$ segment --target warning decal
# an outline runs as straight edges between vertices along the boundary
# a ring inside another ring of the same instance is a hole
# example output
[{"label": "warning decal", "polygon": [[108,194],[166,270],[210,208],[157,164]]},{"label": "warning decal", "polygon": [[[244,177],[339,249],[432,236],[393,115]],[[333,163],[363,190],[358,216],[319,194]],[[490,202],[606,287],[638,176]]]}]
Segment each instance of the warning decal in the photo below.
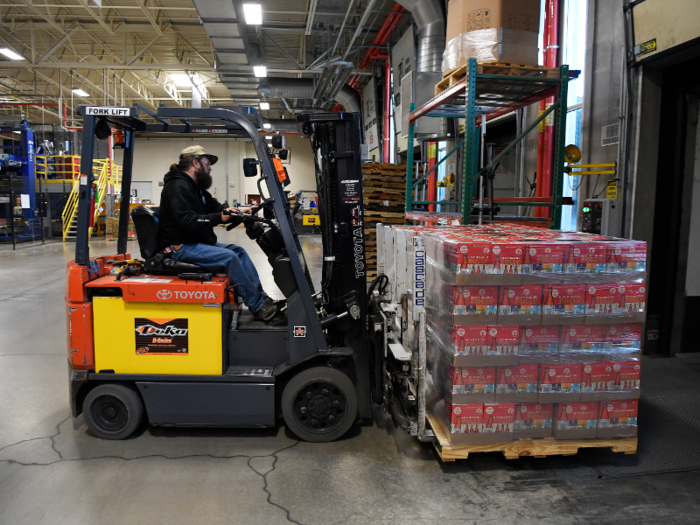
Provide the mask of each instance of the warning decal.
[{"label": "warning decal", "polygon": [[137,355],[188,355],[188,319],[158,319],[136,318],[135,321],[135,350]]}]

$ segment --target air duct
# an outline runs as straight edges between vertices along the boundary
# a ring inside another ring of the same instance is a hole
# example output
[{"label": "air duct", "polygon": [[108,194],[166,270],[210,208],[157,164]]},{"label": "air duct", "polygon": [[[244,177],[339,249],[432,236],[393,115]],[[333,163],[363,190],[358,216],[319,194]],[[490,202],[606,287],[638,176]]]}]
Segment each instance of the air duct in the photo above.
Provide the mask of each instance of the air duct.
[{"label": "air duct", "polygon": [[[307,99],[311,100],[313,98],[315,87],[312,79],[281,78],[267,78],[267,82],[258,88],[259,93],[269,98],[300,99]],[[359,94],[353,89],[348,86],[343,86],[333,99],[343,106],[346,112],[360,112],[361,106],[359,100]]]},{"label": "air duct", "polygon": [[421,72],[442,72],[442,61],[446,38],[445,21],[442,1],[437,0],[398,0],[397,2],[411,12],[418,31],[416,71]]}]

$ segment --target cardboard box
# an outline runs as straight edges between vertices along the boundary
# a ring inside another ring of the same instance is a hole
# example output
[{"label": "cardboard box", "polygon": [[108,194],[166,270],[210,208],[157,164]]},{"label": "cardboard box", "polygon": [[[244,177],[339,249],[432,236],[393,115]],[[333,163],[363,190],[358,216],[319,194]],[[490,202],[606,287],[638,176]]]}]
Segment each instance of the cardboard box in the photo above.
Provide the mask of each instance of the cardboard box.
[{"label": "cardboard box", "polygon": [[551,320],[558,323],[569,321],[574,325],[578,320],[582,325],[585,316],[586,294],[586,285],[562,284],[556,285],[547,285],[544,287],[543,310],[543,324],[548,324]]},{"label": "cardboard box", "polygon": [[452,315],[496,315],[498,310],[498,286],[447,286],[446,288],[450,290],[452,294]]},{"label": "cardboard box", "polygon": [[567,245],[562,243],[538,243],[529,245],[527,251],[526,268],[528,268],[530,274],[559,274],[564,272],[564,263],[567,252]]},{"label": "cardboard box", "polygon": [[452,400],[456,403],[474,403],[493,402],[494,397],[496,374],[496,368],[492,366],[490,367],[469,367],[455,368],[453,372]]},{"label": "cardboard box", "polygon": [[517,355],[519,351],[520,333],[520,326],[488,326],[487,344],[489,345],[489,354],[499,356],[510,356]]},{"label": "cardboard box", "polygon": [[526,255],[526,246],[522,243],[494,243],[491,248],[493,265],[493,274],[506,275],[529,273],[529,268],[526,272],[524,266],[524,262]]},{"label": "cardboard box", "polygon": [[611,365],[612,366],[610,383],[607,390],[618,392],[622,392],[639,391],[640,387],[641,369],[641,362],[638,360],[628,360],[620,362],[612,362]]},{"label": "cardboard box", "polygon": [[615,295],[614,299],[617,307],[617,313],[623,314],[634,313],[641,313],[645,312],[646,284],[643,282],[639,283],[620,283],[615,288]]},{"label": "cardboard box", "polygon": [[597,427],[599,402],[574,402],[572,403],[560,403],[555,406],[555,417],[553,429],[553,437],[557,439],[591,439],[597,437]]},{"label": "cardboard box", "polygon": [[497,403],[510,402],[536,402],[538,391],[538,379],[539,365],[534,363],[528,364],[527,363],[514,366],[505,366],[497,368],[496,394],[495,399]]},{"label": "cardboard box", "polygon": [[638,424],[638,400],[609,400],[600,402],[598,421],[597,438],[609,438],[632,437],[637,436]]},{"label": "cardboard box", "polygon": [[484,404],[483,415],[483,422],[482,433],[492,436],[492,442],[496,443],[513,441],[513,430],[516,404],[510,403],[500,403],[498,404]]},{"label": "cardboard box", "polygon": [[604,350],[604,325],[569,325],[561,328],[561,340],[560,351],[563,353],[585,353],[600,352]]},{"label": "cardboard box", "polygon": [[586,299],[586,316],[607,316],[616,314],[620,312],[619,304],[620,300],[620,295],[618,291],[618,284],[595,284],[587,286]]},{"label": "cardboard box", "polygon": [[606,326],[604,339],[605,343],[605,349],[615,353],[632,353],[636,350],[640,350],[641,346],[641,335],[642,325],[639,323],[625,323],[621,324],[614,324]]},{"label": "cardboard box", "polygon": [[488,355],[489,349],[487,339],[488,335],[488,326],[475,326],[471,327],[456,327],[454,330],[454,343],[455,355],[474,356],[479,356]]},{"label": "cardboard box", "polygon": [[540,12],[540,0],[450,0],[447,15],[446,42],[450,41],[459,35],[467,32],[495,28],[503,28],[534,33],[539,33]]},{"label": "cardboard box", "polygon": [[[611,362],[603,361],[604,362],[588,363],[583,364],[582,369],[581,390],[582,394],[587,394],[591,393],[600,394],[600,396],[604,396],[608,389],[611,375],[613,369]],[[601,400],[602,397],[594,396],[584,400]]]},{"label": "cardboard box", "polygon": [[459,404],[449,405],[451,413],[450,428],[450,439],[452,444],[474,444],[489,443],[493,442],[493,435],[483,433],[484,409],[484,404]]},{"label": "cardboard box", "polygon": [[613,273],[627,273],[646,272],[646,267],[647,248],[646,242],[636,241],[616,241],[610,243],[608,256],[607,271]]},{"label": "cardboard box", "polygon": [[516,406],[516,412],[514,424],[514,439],[527,439],[546,438],[552,436],[553,404],[531,403],[521,403]]},{"label": "cardboard box", "polygon": [[525,285],[521,286],[503,286],[499,287],[499,291],[498,312],[499,316],[513,316],[513,321],[522,324],[540,324],[541,322],[543,291],[543,287],[539,285]]},{"label": "cardboard box", "polygon": [[538,401],[542,403],[555,402],[580,401],[580,394],[582,367],[582,363],[543,363],[539,365],[539,375],[538,384],[539,392]]},{"label": "cardboard box", "polygon": [[559,352],[560,338],[560,331],[565,329],[558,326],[543,326],[529,326],[521,328],[520,350],[519,348],[520,355],[528,356],[529,355],[540,358],[543,354],[554,354]]},{"label": "cardboard box", "polygon": [[585,243],[578,243],[570,245],[565,271],[568,273],[600,273],[605,272],[608,258],[608,248],[606,243],[587,242]]}]

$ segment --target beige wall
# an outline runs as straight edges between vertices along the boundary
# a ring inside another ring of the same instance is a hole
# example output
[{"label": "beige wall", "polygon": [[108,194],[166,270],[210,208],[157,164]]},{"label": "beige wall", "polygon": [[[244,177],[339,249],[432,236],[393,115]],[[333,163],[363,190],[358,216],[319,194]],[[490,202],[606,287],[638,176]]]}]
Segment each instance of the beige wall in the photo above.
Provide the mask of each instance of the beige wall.
[{"label": "beige wall", "polygon": [[[250,140],[236,139],[208,139],[200,137],[170,139],[156,138],[137,138],[135,142],[133,176],[133,181],[151,181],[154,204],[159,204],[162,189],[158,184],[167,172],[171,163],[176,162],[181,151],[185,148],[195,144],[200,144],[209,152],[218,156],[220,161],[212,169],[213,185],[210,191],[219,201],[244,202],[246,194],[257,194],[256,178],[244,179],[242,171],[242,160],[247,157],[256,157]],[[288,135],[287,144],[292,152],[290,164],[286,164],[292,182],[286,189],[293,192],[301,189],[311,190],[316,188],[313,156],[309,140],[295,135]],[[123,164],[122,150],[115,150],[115,164]]]}]

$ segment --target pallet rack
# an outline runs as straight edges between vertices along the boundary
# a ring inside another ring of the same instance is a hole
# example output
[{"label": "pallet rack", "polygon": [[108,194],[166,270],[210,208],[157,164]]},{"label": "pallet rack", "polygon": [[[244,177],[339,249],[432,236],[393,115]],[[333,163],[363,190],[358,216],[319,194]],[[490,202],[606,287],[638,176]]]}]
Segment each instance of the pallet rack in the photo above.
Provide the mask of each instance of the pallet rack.
[{"label": "pallet rack", "polygon": [[[553,198],[510,198],[493,201],[495,206],[539,206],[552,208],[550,228],[560,228],[561,220],[564,167],[565,132],[568,82],[578,74],[570,74],[568,66],[564,65],[557,69],[540,68],[501,64],[479,64],[472,57],[467,64],[444,79],[436,87],[436,96],[418,108],[412,103],[409,117],[408,150],[406,189],[406,213],[411,212],[414,205],[461,205],[461,224],[469,224],[474,206],[473,197],[480,173],[479,164],[480,127],[482,119],[489,120],[550,97],[556,98],[551,106],[530,126],[490,162],[495,165],[528,134],[554,113],[555,139],[553,169]],[[422,117],[465,118],[464,140],[433,168],[417,180],[413,180],[415,121]],[[437,201],[413,201],[413,188],[422,183],[443,162],[463,146],[462,200],[453,202]]]}]

